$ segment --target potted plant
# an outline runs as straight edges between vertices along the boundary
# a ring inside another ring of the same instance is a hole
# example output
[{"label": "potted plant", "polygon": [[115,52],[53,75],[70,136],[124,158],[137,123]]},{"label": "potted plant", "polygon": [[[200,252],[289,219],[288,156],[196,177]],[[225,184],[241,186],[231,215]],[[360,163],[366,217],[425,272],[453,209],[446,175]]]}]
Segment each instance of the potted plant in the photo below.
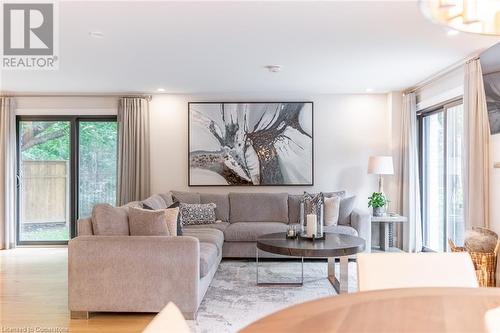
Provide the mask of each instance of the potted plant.
[{"label": "potted plant", "polygon": [[368,207],[372,207],[373,211],[373,216],[384,216],[386,212],[386,206],[388,202],[388,201],[384,194],[380,192],[375,192],[367,199],[369,199],[368,203]]}]

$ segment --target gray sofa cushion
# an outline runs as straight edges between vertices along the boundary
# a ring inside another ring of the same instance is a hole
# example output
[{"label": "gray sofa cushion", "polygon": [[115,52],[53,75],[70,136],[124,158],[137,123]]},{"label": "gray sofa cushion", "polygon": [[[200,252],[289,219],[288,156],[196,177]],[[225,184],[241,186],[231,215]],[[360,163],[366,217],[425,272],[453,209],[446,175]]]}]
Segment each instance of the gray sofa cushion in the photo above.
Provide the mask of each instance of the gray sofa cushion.
[{"label": "gray sofa cushion", "polygon": [[341,199],[345,197],[346,193],[346,191],[344,190],[340,191],[330,192],[323,192],[324,196],[326,197],[330,197],[337,196],[341,198]]},{"label": "gray sofa cushion", "polygon": [[350,196],[352,197],[345,198],[340,200],[339,215],[338,224],[341,225],[350,225],[350,217],[352,212],[354,208],[354,204],[356,199],[356,196]]},{"label": "gray sofa cushion", "polygon": [[175,191],[171,191],[173,199],[182,203],[195,204],[200,204],[201,202],[200,193],[195,192]]},{"label": "gray sofa cushion", "polygon": [[118,207],[114,207],[109,204],[98,204],[93,207],[92,214],[92,227],[94,235],[105,236],[116,236],[129,235],[128,213],[126,208]]},{"label": "gray sofa cushion", "polygon": [[331,225],[329,226],[324,226],[324,231],[327,232],[343,234],[354,236],[358,236],[358,234],[357,230],[352,227],[345,225]]},{"label": "gray sofa cushion", "polygon": [[240,222],[236,223],[231,223],[224,232],[224,238],[226,242],[244,241],[249,242],[255,242],[257,238],[265,234],[281,232],[286,232],[288,225],[280,222]]},{"label": "gray sofa cushion", "polygon": [[213,266],[217,264],[218,254],[218,250],[216,246],[212,243],[200,242],[200,278],[206,276],[210,271]]},{"label": "gray sofa cushion", "polygon": [[302,194],[290,194],[288,198],[288,207],[289,223],[299,223],[300,221],[300,203],[302,198]]},{"label": "gray sofa cushion", "polygon": [[226,222],[229,221],[229,214],[230,210],[229,201],[229,196],[226,194],[201,193],[200,193],[201,204],[214,203],[216,204],[215,214],[216,212],[216,219]]},{"label": "gray sofa cushion", "polygon": [[231,208],[230,211],[230,223],[245,222],[265,222],[270,221],[277,222],[288,223],[288,193],[230,193],[229,196]]},{"label": "gray sofa cushion", "polygon": [[221,254],[224,241],[224,236],[222,231],[212,228],[202,228],[190,227],[188,228],[184,228],[183,233],[184,236],[191,236],[197,238],[201,242],[211,243],[215,245],[218,250],[218,254]]},{"label": "gray sofa cushion", "polygon": [[143,207],[147,209],[149,208],[153,210],[166,209],[168,206],[163,197],[158,194],[154,194],[141,202]]},{"label": "gray sofa cushion", "polygon": [[209,224],[193,225],[189,225],[183,226],[183,229],[186,230],[198,228],[213,228],[221,231],[224,232],[224,230],[228,227],[230,223],[228,222],[215,222],[217,223]]}]

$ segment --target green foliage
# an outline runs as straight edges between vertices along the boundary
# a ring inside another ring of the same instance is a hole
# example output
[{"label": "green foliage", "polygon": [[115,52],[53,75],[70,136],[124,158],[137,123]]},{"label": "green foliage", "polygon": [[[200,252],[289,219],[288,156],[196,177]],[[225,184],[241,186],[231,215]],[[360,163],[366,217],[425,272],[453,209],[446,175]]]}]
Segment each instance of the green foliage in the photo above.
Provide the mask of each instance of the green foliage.
[{"label": "green foliage", "polygon": [[[78,177],[79,195],[79,216],[89,216],[93,205],[99,203],[106,203],[115,204],[116,199],[117,165],[117,123],[113,121],[79,121],[78,126],[78,155],[79,173]],[[71,154],[70,140],[71,136],[70,121],[24,121],[20,123],[21,149],[21,161],[33,160],[38,161],[69,161]]]},{"label": "green foliage", "polygon": [[388,202],[387,198],[385,197],[383,193],[378,192],[374,192],[369,198],[368,196],[369,201],[368,202],[368,207],[379,208],[384,207]]},{"label": "green foliage", "polygon": [[[40,138],[48,137],[48,135],[58,133],[58,138],[49,139],[44,141],[40,139],[40,143],[34,145],[29,148],[22,151],[22,160],[69,160],[70,152],[70,123],[66,121],[38,121],[34,122],[21,122],[21,147],[29,145],[31,140],[36,140]],[[35,133],[34,137],[30,137],[25,134],[30,134]]]}]

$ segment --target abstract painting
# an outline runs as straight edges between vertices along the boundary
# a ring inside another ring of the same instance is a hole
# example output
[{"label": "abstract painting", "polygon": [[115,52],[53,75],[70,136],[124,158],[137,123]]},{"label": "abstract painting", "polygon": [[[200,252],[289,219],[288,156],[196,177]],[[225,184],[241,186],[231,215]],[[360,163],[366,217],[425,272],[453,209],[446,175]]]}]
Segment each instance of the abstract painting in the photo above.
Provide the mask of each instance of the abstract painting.
[{"label": "abstract painting", "polygon": [[236,103],[206,102],[202,103],[189,103],[189,186],[276,186],[280,185],[309,186],[313,185],[313,102],[308,102]]}]

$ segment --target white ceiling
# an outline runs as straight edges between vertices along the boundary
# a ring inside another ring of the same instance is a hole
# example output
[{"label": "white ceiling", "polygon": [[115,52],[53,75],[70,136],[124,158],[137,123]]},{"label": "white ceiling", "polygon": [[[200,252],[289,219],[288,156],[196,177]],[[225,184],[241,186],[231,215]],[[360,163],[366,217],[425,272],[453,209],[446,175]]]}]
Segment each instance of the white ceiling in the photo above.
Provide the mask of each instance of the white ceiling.
[{"label": "white ceiling", "polygon": [[[153,92],[161,86],[169,93],[250,93],[254,92],[363,93],[368,87],[380,92],[406,88],[481,49],[487,48],[500,40],[500,38],[463,34],[448,37],[446,29],[428,22],[420,13],[417,1],[275,2],[150,2],[140,1],[116,2],[69,1],[60,3],[60,63],[58,71],[2,71],[2,91],[13,92],[60,93]],[[262,67],[271,64],[283,65],[283,71],[274,75]],[[105,38],[91,38],[89,31],[101,31]]]}]

